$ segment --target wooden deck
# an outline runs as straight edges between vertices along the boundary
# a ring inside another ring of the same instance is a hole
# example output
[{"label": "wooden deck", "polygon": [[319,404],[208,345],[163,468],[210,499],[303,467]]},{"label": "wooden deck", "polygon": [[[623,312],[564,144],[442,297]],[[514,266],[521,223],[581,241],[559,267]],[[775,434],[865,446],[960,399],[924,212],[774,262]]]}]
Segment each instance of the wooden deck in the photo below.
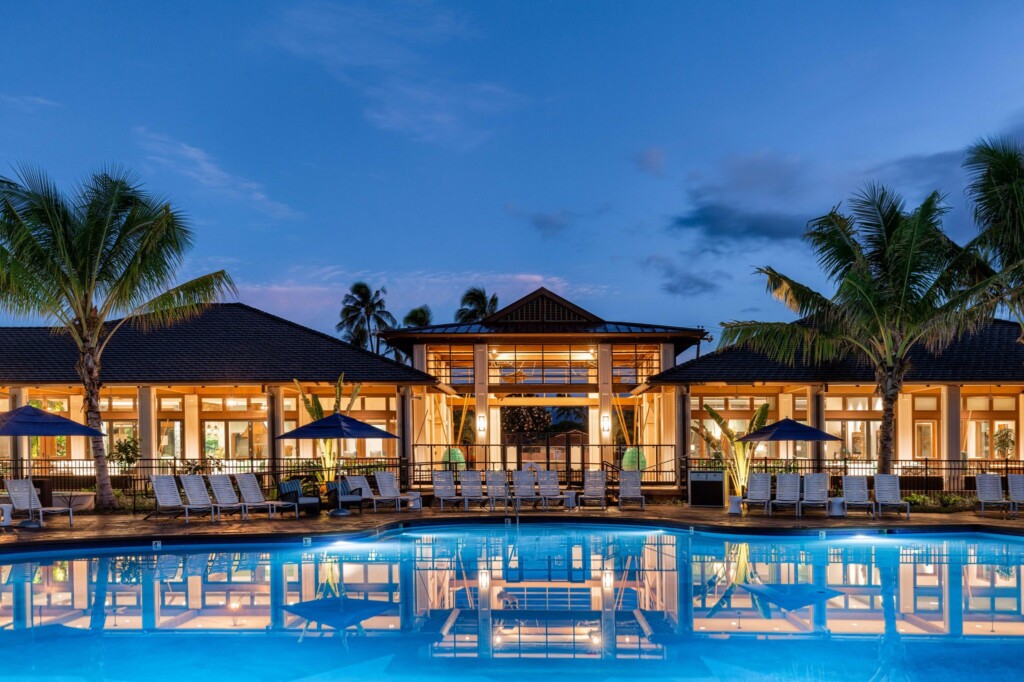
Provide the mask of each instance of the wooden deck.
[{"label": "wooden deck", "polygon": [[[270,543],[277,542],[295,542],[304,537],[315,539],[325,536],[362,535],[403,526],[444,523],[478,522],[504,524],[506,517],[501,511],[490,513],[482,510],[456,511],[426,509],[421,511],[379,512],[366,511],[347,517],[288,517],[270,520],[263,516],[244,521],[228,516],[223,522],[213,523],[207,518],[193,519],[187,526],[182,518],[145,520],[141,515],[84,515],[76,517],[74,528],[69,527],[66,517],[47,518],[45,529],[9,529],[0,535],[0,553],[49,548],[72,548],[80,546],[148,544],[158,540],[170,545],[229,541]],[[939,514],[913,514],[910,521],[894,514],[887,514],[883,520],[873,520],[860,511],[845,518],[829,518],[818,512],[797,519],[791,513],[765,517],[758,513],[732,518],[719,509],[689,508],[681,505],[659,504],[649,506],[645,512],[633,507],[623,512],[613,507],[605,511],[590,507],[581,511],[522,512],[520,523],[547,522],[581,522],[631,525],[659,525],[679,529],[711,532],[769,534],[795,531],[815,534],[820,530],[881,532],[978,531],[1024,535],[1024,519],[1004,518],[997,513],[982,517],[975,513]]]}]

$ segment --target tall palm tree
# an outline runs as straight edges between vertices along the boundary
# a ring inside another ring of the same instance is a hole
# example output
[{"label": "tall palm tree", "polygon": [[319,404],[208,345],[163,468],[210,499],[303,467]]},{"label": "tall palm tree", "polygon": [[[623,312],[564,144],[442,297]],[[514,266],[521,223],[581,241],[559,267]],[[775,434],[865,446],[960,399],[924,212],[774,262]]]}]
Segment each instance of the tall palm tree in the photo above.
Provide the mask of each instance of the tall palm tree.
[{"label": "tall palm tree", "polygon": [[[1024,261],[1024,144],[1008,136],[980,141],[968,148],[964,163],[969,175],[967,194],[972,203],[975,221],[980,233],[977,240],[996,268],[1006,270]],[[1003,292],[1003,301],[1022,329],[1021,341],[1024,342],[1024,272],[1018,270],[1008,275]]]},{"label": "tall palm tree", "polygon": [[[176,275],[194,238],[182,215],[166,199],[148,194],[133,174],[116,168],[95,173],[82,184],[64,193],[41,171],[23,169],[16,179],[0,178],[0,309],[18,315],[37,315],[48,319],[72,340],[78,351],[77,370],[85,391],[84,407],[87,425],[98,430],[102,429],[100,402],[102,354],[120,327],[128,323],[144,328],[166,326],[194,315],[235,288],[227,272],[217,271],[175,285]],[[106,509],[114,505],[103,436],[90,440],[97,480],[97,506]]]},{"label": "tall palm tree", "polygon": [[498,308],[498,298],[496,294],[488,295],[483,287],[469,287],[461,298],[460,305],[455,314],[455,321],[461,323],[477,322],[495,313]]},{"label": "tall palm tree", "polygon": [[339,321],[336,326],[336,330],[345,333],[345,337],[349,342],[369,349],[380,355],[381,345],[380,331],[394,327],[396,323],[394,316],[387,310],[385,297],[388,290],[384,287],[373,291],[365,282],[355,282],[343,298]]},{"label": "tall palm tree", "polygon": [[869,364],[874,370],[877,392],[883,403],[879,442],[878,471],[889,474],[893,455],[894,407],[908,369],[911,349],[920,344],[937,351],[962,334],[984,323],[993,314],[997,299],[991,294],[995,279],[979,271],[976,253],[952,242],[942,230],[941,219],[947,210],[939,193],[931,193],[918,208],[906,212],[902,198],[883,186],[871,185],[851,199],[849,215],[840,214],[838,207],[809,223],[805,236],[817,256],[818,263],[836,290],[830,298],[768,267],[756,269],[766,278],[768,291],[804,319],[792,323],[737,321],[724,324],[721,345],[740,344],[769,355],[772,359],[792,364],[800,353],[804,362],[823,363],[851,355]]},{"label": "tall palm tree", "polygon": [[432,312],[429,306],[425,304],[410,310],[404,317],[402,322],[404,327],[418,327],[429,326],[433,323]]}]

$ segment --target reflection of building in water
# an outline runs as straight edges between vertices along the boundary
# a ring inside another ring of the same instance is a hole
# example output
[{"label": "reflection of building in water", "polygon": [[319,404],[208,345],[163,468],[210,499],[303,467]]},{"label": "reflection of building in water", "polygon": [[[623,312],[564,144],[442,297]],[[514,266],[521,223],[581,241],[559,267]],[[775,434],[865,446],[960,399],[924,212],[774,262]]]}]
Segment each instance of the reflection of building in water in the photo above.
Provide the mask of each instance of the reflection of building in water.
[{"label": "reflection of building in water", "polygon": [[854,540],[836,543],[781,540],[735,543],[699,535],[585,530],[556,534],[420,534],[371,543],[344,543],[316,550],[110,556],[0,565],[0,628],[17,630],[49,625],[126,632],[206,631],[335,636],[340,629],[369,637],[407,637],[430,657],[483,657],[664,658],[673,643],[687,638],[732,635],[768,636],[879,635],[886,631],[883,602],[888,595],[896,610],[888,628],[906,636],[1023,636],[1021,567],[1024,547],[1011,542],[956,540],[935,542]]}]

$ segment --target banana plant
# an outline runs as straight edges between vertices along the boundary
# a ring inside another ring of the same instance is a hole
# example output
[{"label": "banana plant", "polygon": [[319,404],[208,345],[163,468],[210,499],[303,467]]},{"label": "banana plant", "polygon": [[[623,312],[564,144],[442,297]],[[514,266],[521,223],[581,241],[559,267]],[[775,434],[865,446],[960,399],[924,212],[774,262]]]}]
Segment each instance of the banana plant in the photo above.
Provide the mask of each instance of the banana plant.
[{"label": "banana plant", "polygon": [[[728,559],[715,574],[700,588],[695,593],[695,598],[705,597],[721,582],[726,580],[727,584],[721,595],[705,616],[710,619],[731,604],[731,599],[739,585],[761,583],[761,579],[750,560],[750,548],[748,543],[726,543],[726,555]],[[772,606],[767,600],[754,592],[748,593],[754,608],[762,618],[772,619]]]},{"label": "banana plant", "polygon": [[[320,466],[317,474],[318,482],[324,484],[329,478],[328,472],[334,473],[338,466],[340,453],[335,452],[335,441],[331,439],[324,439],[319,441],[319,460]],[[326,417],[322,403],[317,395],[305,393],[299,381],[293,380],[301,400],[307,413],[313,422]],[[341,413],[341,407],[345,382],[343,372],[334,386],[335,390],[334,403],[331,414]],[[344,414],[349,417],[363,384],[353,384],[352,394],[349,398]]]},{"label": "banana plant", "polygon": [[712,407],[705,404],[704,408],[713,421],[718,425],[721,435],[716,437],[701,420],[690,426],[693,433],[704,441],[713,452],[721,452],[734,490],[737,494],[741,494],[748,480],[756,444],[741,443],[738,439],[747,433],[751,433],[765,426],[767,421],[769,406],[767,402],[759,407],[749,421],[745,433],[736,433],[729,425],[727,420]]}]

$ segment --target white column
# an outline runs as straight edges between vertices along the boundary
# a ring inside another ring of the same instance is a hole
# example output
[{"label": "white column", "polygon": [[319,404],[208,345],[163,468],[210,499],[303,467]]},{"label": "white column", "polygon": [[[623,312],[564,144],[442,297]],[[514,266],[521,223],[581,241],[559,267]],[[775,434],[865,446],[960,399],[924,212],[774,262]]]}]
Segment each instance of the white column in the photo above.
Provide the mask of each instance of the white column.
[{"label": "white column", "polygon": [[156,397],[154,388],[150,386],[139,386],[137,398],[139,422],[138,435],[140,455],[141,460],[155,460],[158,456],[158,427],[156,417]]},{"label": "white column", "polygon": [[[309,439],[299,439],[297,443],[299,457],[305,460],[312,459],[314,455],[314,441]],[[301,398],[297,398],[297,426],[302,426],[313,421],[304,407]]]},{"label": "white column", "polygon": [[791,419],[794,417],[794,396],[790,393],[783,392],[777,395],[778,416],[779,420],[788,418]]},{"label": "white column", "polygon": [[676,356],[673,344],[661,344],[660,351],[661,349],[661,366],[660,371],[664,371],[673,367],[676,365]]},{"label": "white column", "polygon": [[202,449],[203,434],[201,432],[199,417],[199,395],[183,395],[184,421],[183,428],[184,448],[183,452],[186,459],[191,460],[199,460]]},{"label": "white column", "polygon": [[282,388],[278,386],[269,386],[266,388],[268,411],[268,441],[271,469],[277,475],[280,471],[280,464],[284,457],[283,449],[285,445],[276,438],[284,432],[284,404]]},{"label": "white column", "polygon": [[[474,391],[475,397],[474,412],[476,418],[482,415],[486,418],[488,414],[488,357],[486,344],[474,344]],[[476,423],[469,425],[476,435],[476,444],[481,445],[490,443],[493,430],[488,422],[481,431]],[[496,443],[500,436],[494,439]]]},{"label": "white column", "polygon": [[[612,357],[610,344],[598,344],[598,401],[599,423],[606,419],[613,424],[616,418],[613,413],[612,392]],[[604,446],[611,445],[613,428],[606,432],[601,427],[600,432],[600,444]],[[605,452],[601,454],[606,460],[611,458],[611,452]]]},{"label": "white column", "polygon": [[[12,448],[11,439],[8,437],[0,437],[0,459],[9,460],[12,454]],[[10,401],[8,397],[0,397],[0,411],[5,412],[11,410]]]},{"label": "white column", "polygon": [[[12,454],[14,459],[22,462],[27,460],[29,455],[29,441],[28,437],[18,437],[12,439],[13,450]],[[24,406],[28,404],[29,396],[28,388],[20,387],[12,389],[10,393],[11,401],[11,409],[16,409]]]},{"label": "white column", "polygon": [[901,394],[898,398],[896,408],[896,424],[897,428],[896,449],[894,456],[894,461],[903,460],[911,461],[914,457],[913,430],[913,395]]},{"label": "white column", "polygon": [[[599,469],[601,464],[600,448],[595,446],[601,442],[599,418],[600,411],[598,407],[587,407],[588,411],[588,444],[586,460],[587,467],[590,469]],[[596,394],[590,394],[590,397],[597,398]]]},{"label": "white column", "polygon": [[[488,428],[491,433],[495,434],[494,443],[500,442],[500,435],[502,431],[500,407],[491,407],[488,411]],[[501,461],[501,449],[500,445],[493,445],[493,447],[488,447],[488,459],[491,467],[500,467]]]},{"label": "white column", "polygon": [[421,344],[417,344],[413,346],[412,353],[412,364],[415,369],[426,372],[426,356],[425,345]]},{"label": "white column", "polygon": [[[809,425],[820,430],[825,430],[824,392],[823,387],[819,385],[811,385],[807,389],[808,420]],[[815,463],[815,469],[819,471],[824,462],[825,455],[824,450],[824,444],[820,442],[811,443],[811,448],[812,458]]]},{"label": "white column", "polygon": [[943,457],[947,462],[957,462],[961,460],[960,454],[961,446],[961,398],[959,386],[952,385],[943,387],[940,394],[940,405],[943,433],[940,446]]},{"label": "white column", "polygon": [[[81,436],[69,437],[70,454],[70,458],[79,460],[87,458],[89,451],[87,439]],[[84,396],[73,395],[69,397],[69,415],[72,420],[81,424],[85,424],[84,400]]]}]

